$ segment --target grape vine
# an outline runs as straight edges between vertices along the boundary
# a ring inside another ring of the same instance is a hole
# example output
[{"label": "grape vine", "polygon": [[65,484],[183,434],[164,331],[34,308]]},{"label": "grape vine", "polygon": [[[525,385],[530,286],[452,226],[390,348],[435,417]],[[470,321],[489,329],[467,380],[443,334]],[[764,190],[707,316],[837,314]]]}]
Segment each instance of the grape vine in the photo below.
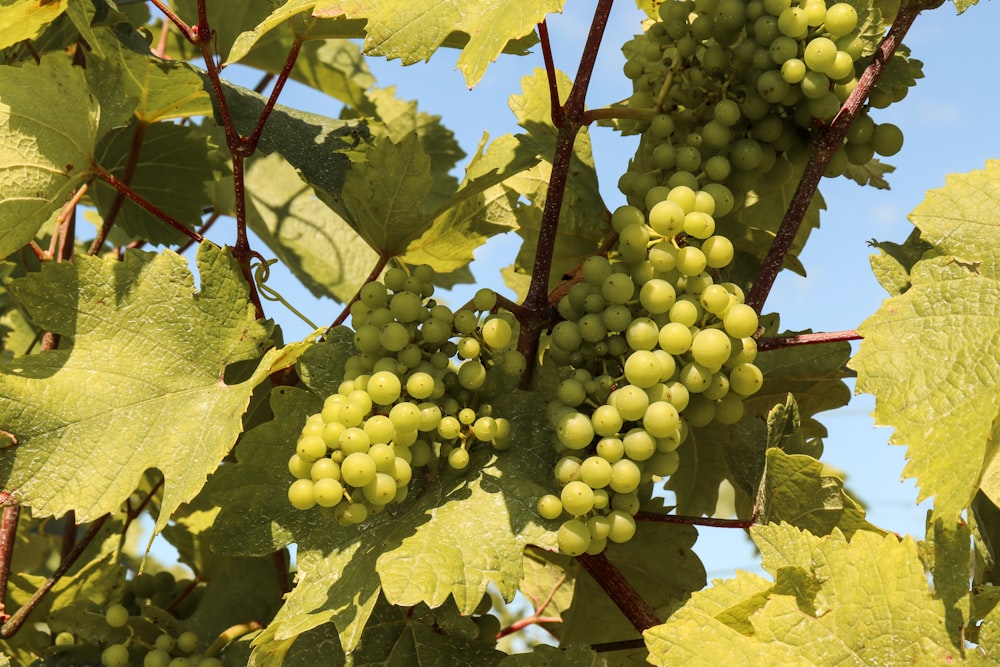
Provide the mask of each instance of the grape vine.
[{"label": "grape vine", "polygon": [[[781,270],[803,273],[824,202],[818,188],[824,177],[886,188],[887,160],[905,153],[901,107],[924,70],[902,41],[917,20],[942,0],[645,0],[617,73],[631,89],[625,100],[602,99],[597,55],[619,7],[597,0],[572,80],[557,69],[548,17],[564,10],[563,2],[345,3],[88,0],[24,2],[0,10],[0,664],[166,667],[303,664],[467,665],[696,664],[944,664],[995,661],[1000,640],[996,543],[1000,543],[1000,496],[994,439],[998,372],[995,202],[1000,196],[1000,166],[953,177],[912,212],[914,231],[903,244],[873,239],[872,272],[890,296],[872,317],[833,332],[787,331],[765,305]],[[872,524],[838,472],[818,459],[832,444],[818,414],[848,404],[848,378],[876,398],[875,418],[911,449],[906,471],[935,502],[921,542]],[[509,99],[520,131],[482,140],[459,174],[463,148],[442,120],[377,83],[367,64],[382,56],[411,65],[451,48],[467,87],[476,86],[494,60],[524,58],[536,46],[541,67]],[[697,532],[710,526],[745,531],[760,556],[760,571],[708,583]],[[481,245],[510,231],[522,244],[499,283],[476,285],[460,306],[450,289],[471,282]],[[631,138],[636,148],[610,196],[598,188],[596,133]],[[304,85],[337,105],[330,116],[284,106]],[[279,267],[325,304],[311,310],[280,285]],[[296,342],[274,301],[313,331]]]}]

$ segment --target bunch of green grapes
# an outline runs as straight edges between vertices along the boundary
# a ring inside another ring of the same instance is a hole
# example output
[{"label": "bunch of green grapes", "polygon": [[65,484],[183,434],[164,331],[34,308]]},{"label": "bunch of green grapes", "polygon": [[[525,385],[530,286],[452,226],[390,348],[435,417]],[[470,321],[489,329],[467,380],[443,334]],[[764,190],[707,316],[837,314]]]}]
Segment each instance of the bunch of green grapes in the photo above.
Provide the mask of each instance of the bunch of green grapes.
[{"label": "bunch of green grapes", "polygon": [[[714,185],[719,217],[740,206],[749,192],[764,194],[786,184],[807,161],[812,133],[832,120],[855,87],[872,48],[861,35],[879,15],[842,1],[828,5],[822,0],[667,0],[659,6],[659,21],[651,23],[645,33],[627,43],[625,73],[635,84],[628,106],[656,113],[647,121],[625,121],[623,127],[644,133],[634,160],[618,185],[631,204],[642,207],[647,192],[657,185],[685,185],[695,190]],[[902,134],[894,124],[875,124],[866,111],[858,118],[852,135],[831,160],[825,175],[840,176],[850,164],[867,164],[875,154],[894,155],[902,146]],[[907,89],[874,89],[870,104],[878,109],[902,98]]]},{"label": "bunch of green grapes", "polygon": [[91,664],[99,657],[102,667],[126,667],[130,665],[141,665],[145,667],[222,667],[222,661],[214,655],[206,655],[213,650],[204,644],[195,632],[181,630],[174,615],[157,607],[148,604],[137,614],[121,603],[109,606],[102,614],[103,624],[87,622],[74,632],[71,628],[63,629],[55,635],[50,654],[72,654],[79,664]]},{"label": "bunch of green grapes", "polygon": [[629,205],[616,209],[611,220],[619,236],[615,262],[599,255],[587,259],[582,266],[583,281],[573,285],[558,307],[563,320],[553,327],[548,355],[561,367],[565,376],[548,408],[561,458],[554,469],[561,492],[540,497],[537,511],[548,520],[567,516],[558,533],[559,548],[566,554],[599,553],[610,542],[626,542],[635,534],[634,516],[651,490],[649,482],[671,476],[679,466],[678,448],[683,444],[691,427],[736,423],[743,416],[743,400],[761,389],[764,376],[755,364],[758,317],[737,285],[715,282],[713,276],[732,262],[734,250],[730,240],[715,233],[716,200],[711,193],[678,186],[673,188],[655,187],[649,192],[648,213]]},{"label": "bunch of green grapes", "polygon": [[431,268],[419,265],[410,276],[400,269],[390,269],[382,282],[372,281],[361,288],[360,297],[351,307],[355,352],[345,363],[345,377],[337,392],[326,398],[322,411],[307,418],[287,467],[295,478],[288,490],[289,502],[298,509],[324,508],[342,525],[359,525],[371,515],[405,499],[416,468],[428,467],[444,459],[453,470],[464,470],[470,463],[470,449],[483,442],[499,452],[511,444],[510,422],[494,415],[489,399],[496,384],[488,382],[492,373],[516,377],[525,370],[525,359],[515,348],[519,324],[508,312],[496,312],[497,299],[491,290],[479,290],[470,309],[453,310],[428,298],[433,292]]}]

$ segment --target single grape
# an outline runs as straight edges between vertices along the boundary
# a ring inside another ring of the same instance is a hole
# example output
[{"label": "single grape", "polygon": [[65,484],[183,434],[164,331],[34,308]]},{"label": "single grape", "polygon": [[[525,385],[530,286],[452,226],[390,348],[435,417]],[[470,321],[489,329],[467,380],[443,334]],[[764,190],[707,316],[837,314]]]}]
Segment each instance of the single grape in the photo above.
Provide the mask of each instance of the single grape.
[{"label": "single grape", "polygon": [[731,351],[731,345],[729,337],[726,333],[717,329],[703,329],[694,336],[691,346],[692,357],[696,363],[714,371],[719,369],[729,358]]},{"label": "single grape", "polygon": [[563,508],[561,500],[558,496],[551,494],[547,494],[540,497],[537,502],[536,507],[539,514],[542,518],[553,520],[557,518],[562,514]]},{"label": "single grape", "polygon": [[105,619],[108,625],[113,628],[120,628],[125,626],[129,622],[130,615],[127,609],[123,606],[119,604],[115,604],[107,609],[105,615]]},{"label": "single grape", "polygon": [[595,434],[593,425],[589,417],[574,410],[565,413],[560,418],[556,427],[556,435],[560,442],[569,449],[583,449],[591,443]]},{"label": "single grape", "polygon": [[169,652],[158,648],[147,653],[143,659],[143,667],[168,667],[171,661],[171,657]]},{"label": "single grape", "polygon": [[730,372],[730,384],[733,391],[743,396],[749,396],[759,391],[763,384],[763,375],[758,367],[750,363],[743,363],[733,367]]},{"label": "single grape", "polygon": [[575,516],[581,516],[590,512],[593,508],[594,497],[592,488],[585,481],[571,481],[563,487],[560,496],[560,500],[564,510]]},{"label": "single grape", "polygon": [[348,455],[341,464],[341,473],[343,481],[355,488],[362,488],[374,480],[377,472],[375,461],[366,453],[359,452],[355,452]]},{"label": "single grape", "polygon": [[371,398],[372,402],[378,405],[389,405],[399,398],[402,387],[399,377],[394,373],[386,371],[380,371],[372,375],[367,384],[367,392]]},{"label": "single grape", "polygon": [[578,556],[586,552],[591,540],[590,532],[586,524],[578,519],[572,519],[563,523],[557,534],[557,541],[560,551],[569,556]]},{"label": "single grape", "polygon": [[126,667],[129,663],[130,658],[128,648],[122,644],[112,644],[103,650],[101,656],[101,660],[103,667]]},{"label": "single grape", "polygon": [[315,505],[314,489],[314,482],[310,479],[298,479],[290,485],[287,495],[290,504],[297,509],[302,510],[307,510],[311,508]]},{"label": "single grape", "polygon": [[313,486],[314,502],[322,507],[333,507],[340,503],[344,495],[344,489],[339,480],[331,478],[323,478],[316,481]]},{"label": "single grape", "polygon": [[448,462],[451,467],[456,470],[463,470],[468,466],[470,459],[468,451],[460,447],[452,450],[448,455]]},{"label": "single grape", "polygon": [[627,542],[632,539],[636,531],[636,524],[633,516],[625,512],[614,510],[607,515],[609,523],[608,534],[607,539],[613,542],[620,543]]},{"label": "single grape", "polygon": [[623,458],[612,464],[612,477],[609,485],[611,489],[618,493],[628,493],[635,490],[638,486],[641,480],[641,471],[634,461],[626,458]]},{"label": "single grape", "polygon": [[633,461],[644,461],[650,457],[656,451],[656,445],[652,436],[643,428],[633,428],[622,439],[626,457]]},{"label": "single grape", "polygon": [[897,126],[890,123],[884,123],[875,126],[872,135],[871,144],[875,152],[882,156],[890,156],[894,155],[902,148],[903,142],[903,135],[901,130]]},{"label": "single grape", "polygon": [[804,52],[803,59],[810,70],[817,72],[826,72],[835,62],[837,50],[837,46],[831,39],[824,37],[815,37],[809,41],[805,48]]},{"label": "single grape", "polygon": [[57,646],[70,646],[75,644],[75,636],[70,632],[63,631],[57,634],[54,640],[54,644]]},{"label": "single grape", "polygon": [[759,321],[756,311],[751,307],[745,304],[733,304],[724,315],[724,328],[729,335],[735,338],[745,338],[753,335],[756,331],[759,325]]},{"label": "single grape", "polygon": [[835,37],[839,37],[849,34],[857,27],[858,19],[857,13],[853,6],[845,2],[842,2],[834,4],[827,8],[824,24],[826,31]]}]

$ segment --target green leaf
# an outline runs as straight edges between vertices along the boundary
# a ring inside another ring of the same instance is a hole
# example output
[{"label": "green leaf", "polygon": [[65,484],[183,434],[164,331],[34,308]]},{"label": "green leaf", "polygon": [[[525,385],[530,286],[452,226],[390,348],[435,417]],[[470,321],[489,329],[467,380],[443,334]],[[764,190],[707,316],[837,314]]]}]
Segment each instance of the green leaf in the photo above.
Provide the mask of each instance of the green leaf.
[{"label": "green leaf", "polygon": [[965,11],[970,7],[978,4],[978,0],[953,0],[958,13],[959,15]]},{"label": "green leaf", "polygon": [[138,120],[148,123],[211,114],[212,104],[205,82],[195,68],[184,62],[163,59],[153,55],[142,35],[127,24],[118,24],[113,28],[100,28],[95,31],[99,40],[98,44],[105,56],[88,61],[87,78],[95,95],[100,99],[102,108],[101,127],[106,128],[123,125],[134,115]]},{"label": "green leaf", "polygon": [[[15,66],[0,66],[0,257],[6,257],[32,239],[50,216],[60,208],[74,190],[87,180],[92,153],[98,138],[97,123],[99,115],[98,103],[89,91],[82,69],[73,66],[66,54],[45,54],[37,66],[33,61]],[[74,99],[74,104],[68,109],[65,102]]]},{"label": "green leaf", "polygon": [[0,0],[0,49],[5,49],[25,40],[31,40],[41,33],[43,29],[53,22],[67,10],[68,0]]},{"label": "green leaf", "polygon": [[[9,399],[0,406],[0,422],[18,437],[21,444],[0,454],[0,479],[38,513],[60,515],[75,509],[77,521],[89,521],[117,509],[136,487],[145,469],[158,468],[167,480],[156,530],[164,528],[173,510],[196,495],[242,430],[242,418],[254,387],[274,371],[293,364],[302,346],[269,351],[250,378],[238,384],[225,383],[227,365],[259,356],[268,342],[268,327],[256,321],[239,268],[229,254],[206,243],[199,247],[198,266],[203,288],[197,294],[185,260],[171,251],[160,255],[130,250],[123,260],[77,257],[74,263],[47,264],[41,272],[12,283],[11,289],[39,327],[61,334],[68,347],[17,359],[0,368],[0,393]],[[84,389],[88,400],[79,400]]]},{"label": "green leaf", "polygon": [[857,165],[849,163],[843,174],[861,186],[871,186],[875,188],[889,190],[890,186],[884,175],[894,172],[896,167],[883,163],[875,157],[863,165]]},{"label": "green leaf", "polygon": [[404,65],[428,59],[454,30],[469,34],[469,39],[457,61],[457,68],[462,72],[469,87],[476,85],[482,77],[489,63],[495,60],[509,42],[533,33],[535,27],[548,13],[561,11],[563,2],[559,0],[547,0],[527,4],[508,0],[451,0],[445,3],[434,0],[419,0],[409,2],[373,4],[359,0],[325,0],[317,5],[314,14],[322,16],[343,15],[350,19],[364,18],[368,20],[364,45],[365,54],[401,58]]},{"label": "green leaf", "polygon": [[[207,133],[197,127],[166,123],[147,125],[141,122],[111,133],[95,152],[96,161],[106,170],[121,180],[126,181],[134,191],[187,228],[200,226],[203,209],[211,202],[206,187],[215,181],[217,171],[223,167],[224,154]],[[107,219],[116,207],[120,207],[114,219],[117,231],[130,241],[138,239],[157,245],[169,245],[182,243],[187,237],[130,200],[126,200],[118,191],[103,181],[98,181],[89,191],[102,218]],[[164,179],[164,174],[170,174],[170,181]]]},{"label": "green leaf", "polygon": [[917,261],[910,272],[911,288],[903,294],[886,300],[880,309],[857,329],[864,339],[851,366],[858,371],[857,390],[876,395],[875,423],[895,427],[890,443],[908,445],[905,477],[916,477],[920,500],[935,495],[935,517],[958,516],[970,503],[996,453],[995,422],[1000,410],[997,381],[1000,340],[991,323],[999,314],[1000,284],[997,280],[998,246],[988,222],[995,219],[1000,198],[1000,165],[991,162],[985,171],[950,177],[946,188],[931,192],[911,216],[924,239],[935,245],[935,252],[945,255]]},{"label": "green leaf", "polygon": [[645,632],[652,662],[659,665],[780,664],[825,664],[862,665],[883,663],[887,657],[914,664],[943,664],[963,659],[961,635],[949,635],[943,626],[944,605],[933,597],[914,541],[859,530],[849,542],[838,530],[822,538],[784,524],[753,527],[750,534],[761,551],[763,567],[774,577],[774,584],[748,573],[693,594],[690,601],[663,624]]},{"label": "green leaf", "polygon": [[377,261],[377,254],[365,246],[355,231],[328,207],[317,199],[314,191],[279,154],[252,160],[246,172],[248,211],[248,225],[268,246],[314,296],[328,296],[345,303],[351,299],[371,272]]},{"label": "green leaf", "polygon": [[880,250],[880,255],[871,255],[870,260],[873,272],[876,278],[891,296],[897,296],[910,288],[910,272],[914,264],[924,257],[925,253],[933,247],[921,238],[919,229],[914,228],[903,244],[872,240],[868,244]]},{"label": "green leaf", "polygon": [[933,577],[935,597],[943,602],[946,608],[945,623],[948,633],[952,636],[961,636],[964,628],[970,624],[966,614],[971,611],[971,600],[969,584],[971,573],[971,532],[968,524],[964,522],[953,523],[938,519],[930,523],[927,530],[927,541],[922,544],[924,557],[929,571]]},{"label": "green leaf", "polygon": [[[362,143],[370,135],[364,123],[352,120],[339,120],[290,108],[277,104],[268,118],[258,145],[259,155],[264,156],[277,152],[298,170],[304,180],[316,189],[318,195],[327,202],[340,197],[348,174],[352,169],[352,157],[357,157],[355,151],[364,150]],[[225,92],[235,127],[242,136],[251,136],[265,104],[264,98],[251,90],[231,84],[225,84]]]},{"label": "green leaf", "polygon": [[822,463],[812,457],[800,454],[789,455],[777,448],[767,450],[767,468],[759,517],[760,523],[787,523],[818,536],[828,535],[836,528],[849,539],[859,530],[872,530],[881,534],[885,532],[875,528],[865,520],[865,513],[862,507],[845,492],[843,479],[827,473]]},{"label": "green leaf", "polygon": [[499,663],[497,667],[603,667],[609,664],[605,658],[584,645],[577,645],[561,648],[539,644],[532,647],[532,652],[512,655],[505,658]]}]

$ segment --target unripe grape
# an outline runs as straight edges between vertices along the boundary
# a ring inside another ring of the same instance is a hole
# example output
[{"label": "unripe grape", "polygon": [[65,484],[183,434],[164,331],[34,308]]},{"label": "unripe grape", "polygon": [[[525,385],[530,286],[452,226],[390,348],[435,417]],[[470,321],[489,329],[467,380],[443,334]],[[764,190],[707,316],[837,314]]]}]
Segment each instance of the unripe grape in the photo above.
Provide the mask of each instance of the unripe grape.
[{"label": "unripe grape", "polygon": [[449,452],[448,457],[449,466],[455,470],[463,470],[468,466],[470,458],[468,452],[463,448],[458,447]]},{"label": "unripe grape", "polygon": [[759,321],[756,311],[751,307],[745,304],[734,304],[729,308],[724,317],[724,328],[729,335],[735,338],[745,338],[753,335],[756,331],[759,325]]},{"label": "unripe grape", "polygon": [[596,448],[597,455],[609,462],[613,464],[619,460],[624,456],[624,445],[621,439],[613,437],[605,437],[598,441]]},{"label": "unripe grape", "polygon": [[593,508],[594,497],[592,488],[585,481],[571,481],[563,487],[560,496],[560,500],[565,511],[575,516],[581,516],[590,512]]},{"label": "unripe grape", "polygon": [[366,500],[376,506],[382,505],[386,505],[392,501],[396,495],[397,485],[395,479],[390,475],[386,473],[378,472],[373,480],[363,487],[363,494]]},{"label": "unripe grape", "polygon": [[356,488],[362,488],[374,480],[377,470],[375,462],[367,453],[356,452],[348,455],[341,464],[341,475],[343,480],[348,484]]},{"label": "unripe grape", "polygon": [[630,541],[634,536],[636,529],[636,524],[634,518],[629,514],[618,510],[614,510],[607,515],[609,523],[608,538],[611,542],[622,543]]},{"label": "unripe grape", "polygon": [[733,367],[730,372],[730,384],[733,391],[743,396],[749,396],[759,391],[763,384],[763,377],[762,373],[758,367],[750,363],[743,363]]},{"label": "unripe grape", "polygon": [[476,309],[482,311],[489,311],[496,307],[497,301],[497,295],[492,289],[484,288],[477,291],[473,298],[473,304]]},{"label": "unripe grape", "polygon": [[180,634],[177,638],[177,647],[181,652],[190,654],[197,650],[199,643],[197,635],[194,632],[188,631]]},{"label": "unripe grape", "polygon": [[612,476],[612,468],[611,463],[601,456],[590,456],[581,464],[580,471],[580,479],[591,488],[596,489],[605,487],[609,484]]},{"label": "unripe grape", "polygon": [[513,333],[511,325],[505,320],[497,316],[486,321],[482,329],[483,340],[487,345],[496,350],[502,349],[511,344]]},{"label": "unripe grape", "polygon": [[586,552],[591,540],[590,532],[586,524],[577,519],[572,519],[563,523],[557,534],[557,541],[560,551],[569,556],[578,556]]},{"label": "unripe grape", "polygon": [[849,34],[857,27],[858,19],[857,13],[853,6],[845,2],[839,2],[827,8],[824,24],[826,31],[835,37],[840,37]]},{"label": "unripe grape", "polygon": [[837,46],[833,41],[825,37],[817,37],[810,40],[806,46],[804,52],[803,59],[808,67],[812,70],[818,72],[825,72],[834,64],[837,51]]},{"label": "unripe grape", "polygon": [[608,402],[616,408],[624,419],[628,421],[635,421],[641,419],[648,405],[649,401],[648,397],[644,391],[639,387],[629,384],[614,391],[608,398]]},{"label": "unripe grape", "polygon": [[901,148],[903,144],[903,135],[901,130],[895,125],[888,123],[884,123],[875,126],[872,136],[871,144],[875,152],[882,156],[891,156],[896,154]]},{"label": "unripe grape", "polygon": [[119,628],[123,627],[128,623],[130,616],[129,612],[125,607],[119,604],[114,604],[106,610],[105,617],[106,623],[113,628]]},{"label": "unripe grape", "polygon": [[314,489],[314,482],[310,479],[298,479],[290,485],[287,494],[289,502],[295,508],[301,510],[307,510],[311,508],[315,505]]},{"label": "unripe grape", "polygon": [[641,471],[637,465],[631,459],[623,458],[612,464],[612,478],[609,484],[610,488],[618,493],[629,493],[635,490],[639,485],[641,478]]},{"label": "unripe grape", "polygon": [[402,389],[399,377],[394,373],[386,371],[381,371],[373,374],[367,384],[367,391],[373,403],[380,405],[389,405],[399,398]]},{"label": "unripe grape", "polygon": [[585,415],[575,411],[565,413],[559,420],[556,429],[556,434],[560,442],[568,448],[573,449],[582,449],[588,446],[593,439],[595,433],[590,419]]},{"label": "unripe grape", "polygon": [[614,406],[608,405],[602,405],[595,409],[590,418],[595,434],[602,436],[602,437],[615,435],[620,432],[623,424],[623,420],[618,410]]},{"label": "unripe grape", "polygon": [[679,426],[680,420],[678,412],[672,404],[664,401],[651,402],[642,420],[644,429],[653,437],[660,438],[671,436]]},{"label": "unripe grape", "polygon": [[127,647],[122,644],[113,644],[104,649],[101,655],[101,660],[103,667],[124,667],[129,664],[129,652]]},{"label": "unripe grape", "polygon": [[719,369],[729,358],[731,350],[731,345],[729,337],[726,333],[717,329],[703,329],[694,336],[691,346],[691,353],[694,361],[714,371]]},{"label": "unripe grape", "polygon": [[564,484],[579,478],[582,461],[578,457],[572,456],[563,456],[556,464],[553,471],[554,477],[559,483]]},{"label": "unripe grape", "polygon": [[552,494],[547,494],[540,497],[537,502],[536,508],[540,516],[546,519],[553,520],[557,518],[561,515],[563,510],[562,503],[559,497]]}]

